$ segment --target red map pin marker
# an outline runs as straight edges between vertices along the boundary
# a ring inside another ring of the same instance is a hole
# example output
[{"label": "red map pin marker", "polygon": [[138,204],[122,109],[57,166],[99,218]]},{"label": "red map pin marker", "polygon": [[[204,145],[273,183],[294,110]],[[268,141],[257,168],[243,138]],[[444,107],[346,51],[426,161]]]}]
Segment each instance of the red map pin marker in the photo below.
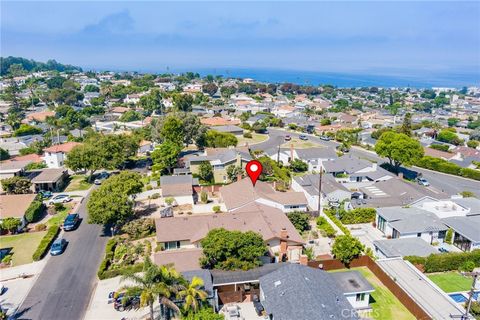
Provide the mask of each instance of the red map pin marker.
[{"label": "red map pin marker", "polygon": [[252,160],[248,162],[246,166],[246,171],[252,182],[255,187],[256,182],[261,174],[262,172],[262,165],[259,161],[255,160]]}]

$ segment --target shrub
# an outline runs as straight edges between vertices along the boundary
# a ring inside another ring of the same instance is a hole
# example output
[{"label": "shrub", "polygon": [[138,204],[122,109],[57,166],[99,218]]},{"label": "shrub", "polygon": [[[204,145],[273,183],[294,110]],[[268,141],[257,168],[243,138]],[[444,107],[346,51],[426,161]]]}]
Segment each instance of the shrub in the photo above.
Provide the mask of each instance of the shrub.
[{"label": "shrub", "polygon": [[203,203],[207,203],[208,201],[208,193],[204,191],[202,191],[201,194],[200,199],[201,197],[201,202]]},{"label": "shrub", "polygon": [[175,198],[169,197],[165,199],[165,203],[170,206],[172,205],[175,200],[173,199]]},{"label": "shrub", "polygon": [[460,266],[459,271],[472,272],[475,267],[476,267],[474,262],[469,260],[470,261],[466,261]]},{"label": "shrub", "polygon": [[358,208],[348,211],[344,210],[340,210],[339,214],[340,218],[340,221],[345,224],[349,224],[368,223],[375,221],[376,211],[374,208]]},{"label": "shrub", "polygon": [[470,311],[472,315],[477,316],[477,320],[479,316],[480,318],[480,301],[474,301],[471,303],[471,307]]},{"label": "shrub", "polygon": [[450,228],[449,228],[446,233],[445,240],[446,243],[451,244],[452,244],[453,232],[454,231]]},{"label": "shrub", "polygon": [[350,232],[342,223],[335,215],[335,211],[332,209],[325,209],[324,212],[336,226],[340,228],[344,234],[349,235],[350,233]]},{"label": "shrub", "polygon": [[106,270],[101,273],[99,271],[97,274],[100,280],[107,279],[119,276],[120,275],[126,275],[128,274],[141,272],[143,269],[143,263],[136,263],[138,264],[131,265],[124,267],[111,270]]},{"label": "shrub", "polygon": [[325,217],[320,216],[320,217],[317,218],[317,228],[321,230],[322,234],[323,234],[328,237],[331,238],[335,237],[336,233],[336,231],[328,222]]},{"label": "shrub", "polygon": [[146,240],[145,239],[144,245],[145,243],[145,256],[150,256],[152,252],[152,246],[150,241]]},{"label": "shrub", "polygon": [[449,148],[449,145],[433,144],[429,146],[432,150],[433,149],[441,151],[448,152]]},{"label": "shrub", "polygon": [[480,267],[480,249],[469,252],[455,252],[440,254],[432,254],[425,258],[413,256],[405,257],[403,258],[415,264],[423,264],[425,268],[425,272],[429,273],[434,272],[442,272],[446,271],[459,270],[467,261],[473,262],[475,267]]},{"label": "shrub", "polygon": [[160,195],[159,193],[155,193],[150,196],[152,200],[153,199],[157,199],[161,196]]},{"label": "shrub", "polygon": [[428,156],[425,156],[419,160],[416,164],[417,166],[432,170],[450,174],[461,176],[472,179],[476,180],[480,180],[480,170],[478,170],[467,168],[463,168],[455,164],[442,159]]},{"label": "shrub", "polygon": [[1,224],[0,225],[0,229],[8,231],[13,233],[14,232],[20,227],[22,223],[20,219],[18,218],[12,217],[8,217],[3,219]]},{"label": "shrub", "polygon": [[309,223],[310,217],[307,213],[303,212],[295,211],[287,214],[288,217],[290,221],[295,227],[298,231],[302,232],[308,230],[310,226]]},{"label": "shrub", "polygon": [[10,254],[6,255],[5,255],[1,261],[2,264],[9,265],[11,263],[12,259],[12,255]]},{"label": "shrub", "polygon": [[37,199],[32,202],[28,208],[25,213],[25,218],[29,223],[31,222],[35,222],[41,219],[43,213],[44,207],[44,206],[43,202]]},{"label": "shrub", "polygon": [[60,230],[59,226],[51,226],[48,230],[44,237],[42,239],[32,257],[34,261],[38,261],[42,259],[45,255],[58,234]]},{"label": "shrub", "polygon": [[153,186],[152,188],[152,185],[149,184],[146,186],[146,190],[152,190]]},{"label": "shrub", "polygon": [[37,231],[43,231],[47,229],[47,228],[46,224],[40,223],[36,225],[35,224],[34,230]]},{"label": "shrub", "polygon": [[253,138],[253,136],[250,132],[247,132],[243,134],[243,137],[246,138],[251,138],[249,139]]},{"label": "shrub", "polygon": [[221,207],[217,205],[216,205],[212,207],[212,210],[216,213],[222,212],[221,211]]},{"label": "shrub", "polygon": [[124,225],[121,230],[127,234],[128,234],[130,238],[134,239],[138,239],[150,236],[155,233],[155,224],[153,219],[149,218],[144,218],[135,220],[129,222]]}]

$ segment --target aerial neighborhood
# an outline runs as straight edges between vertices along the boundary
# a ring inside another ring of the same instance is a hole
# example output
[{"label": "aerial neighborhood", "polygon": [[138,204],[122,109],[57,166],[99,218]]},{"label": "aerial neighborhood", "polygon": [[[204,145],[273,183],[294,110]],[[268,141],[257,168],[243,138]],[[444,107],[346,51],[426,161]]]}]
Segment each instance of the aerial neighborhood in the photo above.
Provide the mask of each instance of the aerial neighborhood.
[{"label": "aerial neighborhood", "polygon": [[[17,57],[2,57],[0,85],[0,319],[214,319],[276,320],[357,319],[471,319],[480,317],[480,269],[480,87],[344,87],[261,82],[251,79],[188,72],[159,74],[131,72],[90,71],[51,60],[44,63]],[[247,166],[256,161],[261,165],[258,180],[253,182]]]}]

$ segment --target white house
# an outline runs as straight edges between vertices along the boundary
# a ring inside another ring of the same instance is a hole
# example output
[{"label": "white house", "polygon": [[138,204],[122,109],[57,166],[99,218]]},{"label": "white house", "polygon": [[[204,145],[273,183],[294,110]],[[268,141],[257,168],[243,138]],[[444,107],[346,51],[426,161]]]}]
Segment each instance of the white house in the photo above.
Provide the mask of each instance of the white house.
[{"label": "white house", "polygon": [[59,168],[64,167],[65,160],[67,159],[67,155],[75,146],[80,145],[80,143],[74,142],[69,142],[61,144],[52,146],[44,149],[44,153],[43,158],[49,169],[50,168]]}]

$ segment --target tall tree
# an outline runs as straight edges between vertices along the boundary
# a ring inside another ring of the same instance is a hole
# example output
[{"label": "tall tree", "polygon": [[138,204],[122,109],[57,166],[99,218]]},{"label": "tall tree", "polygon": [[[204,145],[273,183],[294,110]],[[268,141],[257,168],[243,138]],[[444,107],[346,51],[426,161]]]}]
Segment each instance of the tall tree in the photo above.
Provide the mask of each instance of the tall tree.
[{"label": "tall tree", "polygon": [[375,145],[375,151],[380,156],[388,158],[390,164],[397,173],[401,165],[409,166],[415,164],[425,154],[422,146],[416,139],[408,137],[408,136],[402,133],[397,133],[389,131],[382,134]]},{"label": "tall tree", "polygon": [[365,248],[363,244],[356,238],[350,235],[343,235],[335,238],[335,240],[332,246],[332,252],[335,258],[339,259],[343,263],[348,266],[352,260],[360,256],[364,252]]},{"label": "tall tree", "polygon": [[402,133],[410,137],[412,136],[412,114],[408,112],[404,115],[404,117],[402,125],[400,129],[400,133]]},{"label": "tall tree", "polygon": [[177,165],[178,157],[180,153],[182,148],[176,142],[166,141],[154,150],[151,155],[153,162],[153,170],[162,172],[166,170],[171,173],[173,168]]},{"label": "tall tree", "polygon": [[179,111],[182,111],[187,112],[192,111],[193,98],[192,96],[188,94],[183,94],[177,93],[173,95],[173,104],[175,108]]},{"label": "tall tree", "polygon": [[16,176],[12,177],[1,180],[1,184],[4,191],[9,194],[26,194],[31,193],[31,192],[30,188],[31,184],[30,180],[24,177]]},{"label": "tall tree", "polygon": [[214,178],[213,170],[213,166],[211,165],[209,161],[204,161],[200,163],[198,174],[200,178],[204,181],[209,183],[213,182]]}]

